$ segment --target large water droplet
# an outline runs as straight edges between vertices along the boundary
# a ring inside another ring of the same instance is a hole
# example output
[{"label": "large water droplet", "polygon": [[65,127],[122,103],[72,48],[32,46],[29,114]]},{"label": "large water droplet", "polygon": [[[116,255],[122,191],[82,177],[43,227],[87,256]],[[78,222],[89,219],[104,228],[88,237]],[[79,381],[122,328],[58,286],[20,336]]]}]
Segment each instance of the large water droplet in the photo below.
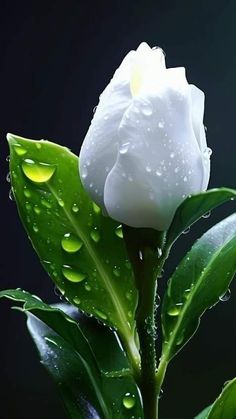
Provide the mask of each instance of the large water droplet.
[{"label": "large water droplet", "polygon": [[223,302],[225,302],[229,300],[231,296],[231,292],[229,288],[226,292],[226,293],[221,296],[220,296],[219,300]]},{"label": "large water droplet", "polygon": [[100,235],[99,231],[95,228],[95,229],[91,231],[90,236],[93,241],[97,243],[98,243],[100,239]]},{"label": "large water droplet", "polygon": [[123,238],[123,234],[122,225],[119,225],[115,230],[115,234],[120,238],[122,239]]},{"label": "large water droplet", "polygon": [[67,279],[70,281],[75,283],[83,281],[86,277],[86,275],[80,272],[76,269],[69,265],[63,265],[62,270],[62,272],[66,279]]},{"label": "large water droplet", "polygon": [[61,241],[61,245],[64,250],[69,253],[74,253],[81,249],[82,245],[83,247],[83,242],[77,237],[71,233],[66,233],[63,237]]},{"label": "large water droplet", "polygon": [[22,156],[26,154],[27,152],[28,151],[19,144],[15,144],[14,147],[14,149],[15,151],[18,156]]},{"label": "large water droplet", "polygon": [[64,207],[64,205],[65,205],[63,200],[59,198],[58,201],[58,203],[60,207]]},{"label": "large water droplet", "polygon": [[121,154],[126,154],[128,152],[130,144],[130,142],[126,142],[122,144],[121,144],[119,148],[120,155]]},{"label": "large water droplet", "polygon": [[173,306],[169,308],[167,312],[169,316],[177,316],[179,315],[183,305],[183,303],[178,303]]},{"label": "large water droplet", "polygon": [[122,402],[123,402],[124,407],[127,409],[132,409],[135,405],[135,396],[130,393],[127,392],[124,397]]},{"label": "large water droplet", "polygon": [[73,299],[73,301],[74,303],[79,305],[81,303],[81,299],[80,301],[79,297],[75,296]]},{"label": "large water droplet", "polygon": [[49,181],[52,177],[57,167],[49,164],[39,162],[35,162],[34,160],[29,159],[25,159],[22,164],[22,169],[26,177],[32,181],[37,183],[41,183]]}]

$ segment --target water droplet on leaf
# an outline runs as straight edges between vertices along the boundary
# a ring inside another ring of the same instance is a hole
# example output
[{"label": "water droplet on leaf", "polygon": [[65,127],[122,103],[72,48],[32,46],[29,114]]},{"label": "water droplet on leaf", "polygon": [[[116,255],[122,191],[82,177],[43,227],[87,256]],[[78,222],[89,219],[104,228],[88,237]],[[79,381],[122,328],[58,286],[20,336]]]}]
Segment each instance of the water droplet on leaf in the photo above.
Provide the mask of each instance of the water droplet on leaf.
[{"label": "water droplet on leaf", "polygon": [[168,309],[167,312],[169,316],[177,316],[179,315],[183,305],[183,303],[178,303]]},{"label": "water droplet on leaf", "polygon": [[83,247],[83,242],[77,237],[71,233],[66,233],[63,237],[61,241],[61,245],[64,250],[69,253],[74,253],[81,249],[82,245]]},{"label": "water droplet on leaf", "polygon": [[32,181],[38,183],[43,183],[49,181],[52,177],[56,169],[56,167],[52,165],[44,163],[39,162],[35,162],[34,160],[29,159],[25,159],[22,164],[22,169],[26,177]]},{"label": "water droplet on leaf", "polygon": [[75,283],[83,281],[86,277],[86,275],[80,272],[76,269],[69,265],[63,265],[62,270],[62,272],[66,279],[67,279],[70,281]]},{"label": "water droplet on leaf", "polygon": [[122,239],[123,238],[123,234],[122,225],[119,225],[115,230],[115,234],[120,238]]},{"label": "water droplet on leaf", "polygon": [[27,152],[28,151],[19,144],[15,144],[14,147],[14,149],[15,151],[18,156],[22,156],[26,154]]},{"label": "water droplet on leaf", "polygon": [[132,409],[135,405],[135,396],[130,393],[126,393],[123,399],[123,404],[126,409]]},{"label": "water droplet on leaf", "polygon": [[100,239],[100,235],[99,231],[95,228],[92,232],[91,230],[90,236],[93,241],[97,243],[98,243]]},{"label": "water droplet on leaf", "polygon": [[229,300],[231,296],[231,292],[229,288],[224,295],[220,296],[219,300],[223,302],[225,302]]},{"label": "water droplet on leaf", "polygon": [[76,213],[79,211],[79,208],[77,204],[73,204],[72,206],[72,210],[75,214]]},{"label": "water droplet on leaf", "polygon": [[94,313],[99,317],[104,320],[108,319],[107,318],[107,315],[100,310],[98,309],[94,309]]}]

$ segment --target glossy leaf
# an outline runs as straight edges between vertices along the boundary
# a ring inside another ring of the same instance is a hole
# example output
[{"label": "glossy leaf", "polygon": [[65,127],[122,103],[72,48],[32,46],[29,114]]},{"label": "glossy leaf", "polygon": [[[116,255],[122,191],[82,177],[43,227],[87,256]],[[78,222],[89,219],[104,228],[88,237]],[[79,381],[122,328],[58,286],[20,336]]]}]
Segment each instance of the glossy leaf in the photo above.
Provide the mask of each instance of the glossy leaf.
[{"label": "glossy leaf", "polygon": [[[141,404],[137,388],[130,374],[129,365],[115,334],[106,327],[98,324],[96,320],[83,315],[67,304],[60,304],[53,306],[49,306],[27,292],[20,290],[8,290],[0,292],[0,297],[6,297],[18,302],[24,302],[23,309],[28,315],[28,328],[38,349],[42,362],[57,383],[67,411],[68,417],[75,419],[80,418],[88,418],[92,419],[103,418],[130,418],[130,414],[143,418]],[[128,393],[133,405],[130,409],[126,408],[123,402]],[[113,348],[112,359],[113,371],[111,371],[108,352]],[[95,357],[99,354],[98,359]]]},{"label": "glossy leaf", "polygon": [[212,406],[208,406],[208,407],[204,409],[201,413],[196,416],[195,419],[207,419],[207,418]]},{"label": "glossy leaf", "polygon": [[77,306],[84,311],[97,317],[105,323],[118,329],[127,349],[134,358],[138,359],[138,353],[134,340],[134,314],[137,303],[137,292],[135,288],[133,275],[122,237],[122,230],[115,221],[103,216],[100,209],[89,198],[82,186],[78,171],[78,158],[66,148],[46,141],[36,141],[28,140],[9,134],[8,139],[10,146],[10,165],[12,186],[21,219],[29,237],[44,267],[62,293],[72,304]]},{"label": "glossy leaf", "polygon": [[231,189],[227,188],[215,188],[199,194],[193,195],[185,199],[182,204],[178,207],[171,225],[168,231],[167,238],[167,247],[171,246],[183,231],[187,229],[205,214],[209,213],[213,209],[222,204],[228,201],[236,199],[236,190]]},{"label": "glossy leaf", "polygon": [[213,404],[213,405],[207,408],[199,415],[194,419],[235,419],[236,417],[236,378],[227,383],[223,389],[220,395]]},{"label": "glossy leaf", "polygon": [[198,327],[201,316],[206,310],[216,304],[219,300],[227,291],[230,283],[236,271],[236,214],[233,214],[216,225],[205,233],[194,245],[177,268],[169,282],[167,290],[163,301],[162,312],[163,342],[163,359],[168,362],[186,343],[195,332]]}]

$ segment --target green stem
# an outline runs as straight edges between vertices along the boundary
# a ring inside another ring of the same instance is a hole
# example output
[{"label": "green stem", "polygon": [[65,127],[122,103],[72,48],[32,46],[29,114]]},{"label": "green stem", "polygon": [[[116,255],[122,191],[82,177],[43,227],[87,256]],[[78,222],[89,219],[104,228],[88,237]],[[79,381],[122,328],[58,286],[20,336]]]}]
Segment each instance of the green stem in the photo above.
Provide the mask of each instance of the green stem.
[{"label": "green stem", "polygon": [[140,297],[140,302],[136,317],[138,334],[140,343],[141,363],[141,375],[139,385],[143,401],[144,419],[156,419],[157,409],[157,404],[156,381],[155,377],[156,367],[155,329],[155,306],[156,284],[155,278],[151,277],[143,278],[147,285],[143,289],[142,295]]},{"label": "green stem", "polygon": [[141,364],[141,373],[137,380],[142,396],[144,416],[145,419],[156,419],[158,415],[158,402],[159,390],[156,381],[156,356],[155,333],[155,311],[156,301],[157,279],[160,274],[166,258],[166,253],[161,256],[160,251],[164,248],[165,233],[163,233],[148,229],[132,229],[123,225],[124,236],[130,259],[133,265],[136,283],[139,293],[139,302],[136,314],[136,323],[140,346]]},{"label": "green stem", "polygon": [[157,412],[156,419],[158,419],[158,404],[160,396],[161,389],[165,376],[168,363],[164,358],[161,358],[156,375],[156,382],[157,400]]}]

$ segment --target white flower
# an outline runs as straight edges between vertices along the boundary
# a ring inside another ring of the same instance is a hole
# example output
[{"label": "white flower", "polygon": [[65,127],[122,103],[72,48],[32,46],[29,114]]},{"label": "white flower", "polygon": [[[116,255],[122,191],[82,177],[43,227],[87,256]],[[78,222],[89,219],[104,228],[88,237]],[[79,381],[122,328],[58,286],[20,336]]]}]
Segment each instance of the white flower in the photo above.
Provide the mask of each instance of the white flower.
[{"label": "white flower", "polygon": [[209,181],[210,169],[210,151],[207,147],[203,122],[204,104],[204,93],[193,85],[187,83],[184,67],[166,69],[163,51],[159,48],[151,48],[145,43],[141,43],[137,50],[128,53],[100,97],[99,103],[81,149],[80,158],[80,172],[83,184],[93,200],[104,209],[107,214],[118,221],[133,227],[151,227],[162,231],[168,228],[178,206],[188,195],[206,190]]}]

